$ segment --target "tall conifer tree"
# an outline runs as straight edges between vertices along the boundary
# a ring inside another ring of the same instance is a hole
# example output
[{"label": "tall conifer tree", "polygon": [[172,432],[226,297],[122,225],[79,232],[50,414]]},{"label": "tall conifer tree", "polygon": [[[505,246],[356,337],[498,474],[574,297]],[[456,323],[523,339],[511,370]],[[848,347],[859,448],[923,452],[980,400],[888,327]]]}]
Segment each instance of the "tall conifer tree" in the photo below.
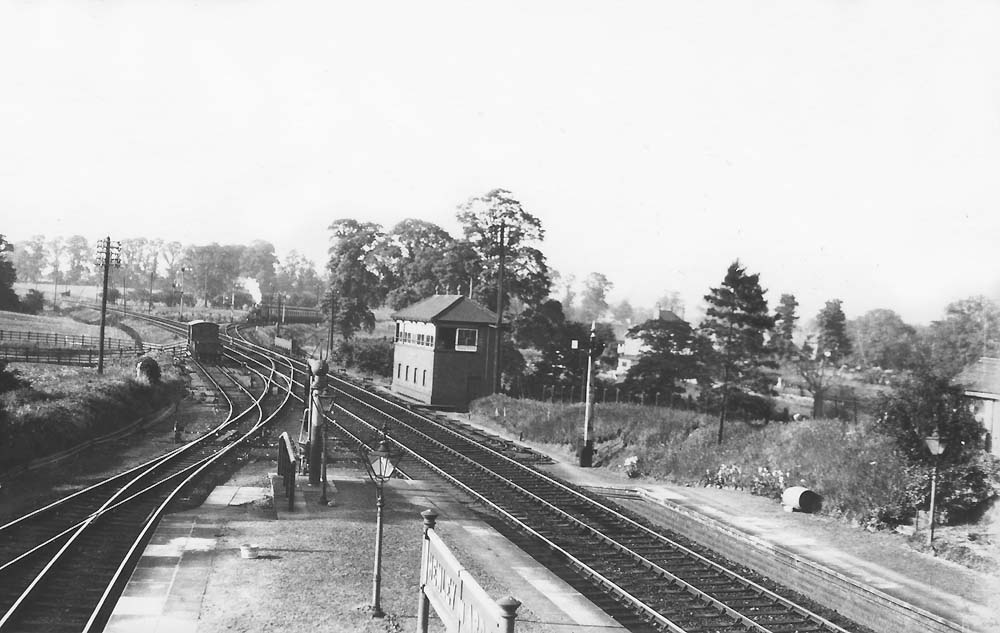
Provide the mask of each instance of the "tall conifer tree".
[{"label": "tall conifer tree", "polygon": [[710,393],[720,401],[720,417],[718,443],[722,443],[725,423],[730,410],[742,410],[745,415],[758,414],[768,415],[775,377],[768,369],[775,369],[777,365],[765,344],[765,337],[774,328],[774,318],[769,312],[764,290],[760,287],[759,274],[748,275],[738,260],[730,265],[722,284],[704,297],[708,305],[705,319],[699,328],[711,343],[714,351],[712,364],[714,383],[709,389]]}]

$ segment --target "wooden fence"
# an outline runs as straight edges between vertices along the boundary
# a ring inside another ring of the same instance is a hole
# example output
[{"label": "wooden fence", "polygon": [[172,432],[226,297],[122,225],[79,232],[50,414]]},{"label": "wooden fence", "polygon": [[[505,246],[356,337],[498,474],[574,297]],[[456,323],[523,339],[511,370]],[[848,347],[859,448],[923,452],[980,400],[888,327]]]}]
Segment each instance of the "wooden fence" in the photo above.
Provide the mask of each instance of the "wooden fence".
[{"label": "wooden fence", "polygon": [[[62,334],[41,332],[23,331],[0,330],[0,347],[5,346],[7,342],[15,343],[18,347],[23,347],[25,343],[34,347],[57,348],[95,348],[99,346],[100,338],[95,336]],[[104,337],[105,349],[134,349],[135,344],[132,340]]]}]

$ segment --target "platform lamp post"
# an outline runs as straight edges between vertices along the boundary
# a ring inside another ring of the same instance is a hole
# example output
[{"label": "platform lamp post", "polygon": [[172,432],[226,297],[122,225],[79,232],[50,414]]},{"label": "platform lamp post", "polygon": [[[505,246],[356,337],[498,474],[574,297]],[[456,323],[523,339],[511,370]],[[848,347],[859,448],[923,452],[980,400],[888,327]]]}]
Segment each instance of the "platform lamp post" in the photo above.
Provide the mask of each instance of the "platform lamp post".
[{"label": "platform lamp post", "polygon": [[364,463],[369,476],[376,486],[377,495],[376,500],[377,513],[376,520],[376,539],[371,612],[373,618],[381,618],[385,616],[380,604],[382,546],[384,497],[383,485],[391,477],[403,455],[402,451],[389,439],[387,432],[383,429],[380,441],[376,448],[368,451],[365,456]]},{"label": "platform lamp post", "polygon": [[934,460],[931,483],[930,501],[929,510],[929,525],[927,541],[927,546],[933,550],[933,543],[935,520],[934,516],[935,510],[936,485],[940,456],[946,448],[946,442],[940,437],[936,427],[932,435],[924,438],[925,443]]}]

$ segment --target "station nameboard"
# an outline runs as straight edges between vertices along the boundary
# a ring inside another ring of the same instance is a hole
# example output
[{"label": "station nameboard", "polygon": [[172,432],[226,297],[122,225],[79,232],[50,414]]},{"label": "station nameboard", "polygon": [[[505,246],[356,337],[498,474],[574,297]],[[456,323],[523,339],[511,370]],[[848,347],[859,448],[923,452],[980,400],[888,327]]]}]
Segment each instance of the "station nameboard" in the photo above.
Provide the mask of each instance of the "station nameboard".
[{"label": "station nameboard", "polygon": [[[486,592],[460,563],[434,529],[426,529],[423,545],[420,579],[423,595],[440,617],[448,633],[476,633],[509,632],[513,630],[514,614],[519,603],[511,598],[502,602],[503,606],[492,600]],[[426,630],[426,623],[418,623],[418,630]]]}]

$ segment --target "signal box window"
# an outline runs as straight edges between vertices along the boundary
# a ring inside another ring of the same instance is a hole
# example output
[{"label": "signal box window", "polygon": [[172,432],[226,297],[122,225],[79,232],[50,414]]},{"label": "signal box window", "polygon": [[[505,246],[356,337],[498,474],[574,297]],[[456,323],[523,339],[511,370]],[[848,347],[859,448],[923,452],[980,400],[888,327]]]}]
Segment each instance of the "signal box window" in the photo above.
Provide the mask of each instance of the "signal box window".
[{"label": "signal box window", "polygon": [[455,351],[470,351],[474,352],[477,350],[478,330],[474,329],[458,328],[456,334]]}]

